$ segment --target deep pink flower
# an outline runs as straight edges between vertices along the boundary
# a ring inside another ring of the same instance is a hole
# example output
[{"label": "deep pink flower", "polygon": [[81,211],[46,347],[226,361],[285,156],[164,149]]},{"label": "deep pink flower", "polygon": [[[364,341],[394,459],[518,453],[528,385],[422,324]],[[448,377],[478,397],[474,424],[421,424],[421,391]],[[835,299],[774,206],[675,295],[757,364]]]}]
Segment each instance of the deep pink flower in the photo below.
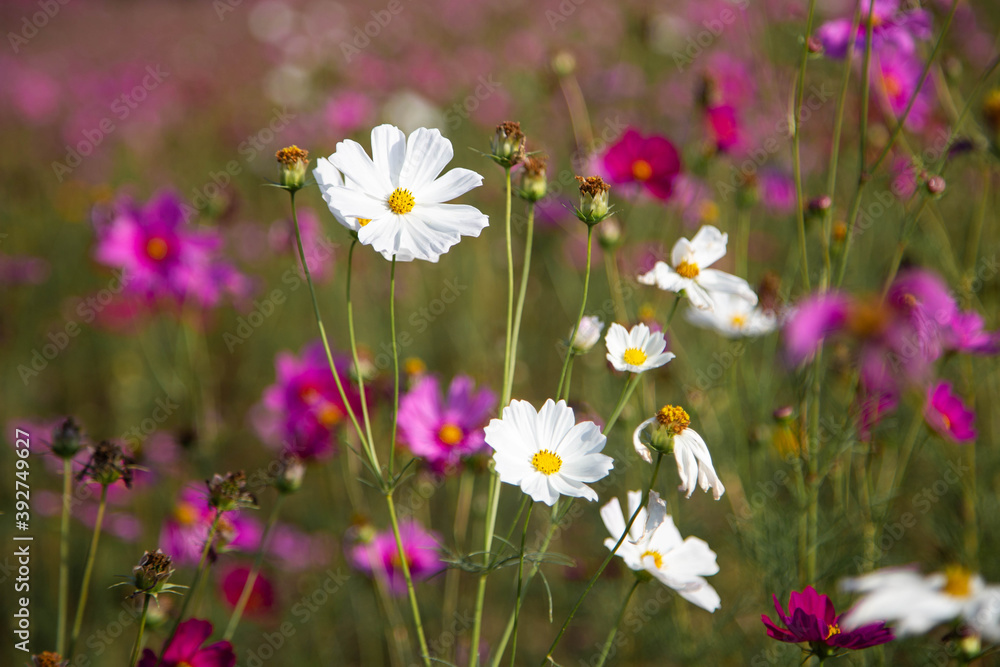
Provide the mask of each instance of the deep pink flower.
[{"label": "deep pink flower", "polygon": [[162,667],[234,667],[236,663],[236,656],[230,641],[221,641],[202,648],[202,644],[211,636],[213,625],[206,620],[190,619],[180,624],[172,641],[163,651],[161,660],[151,649],[145,649],[137,667],[154,667],[158,664]]},{"label": "deep pink flower", "polygon": [[829,292],[810,296],[795,306],[784,328],[784,338],[786,351],[792,364],[800,363],[810,356],[822,343],[827,336],[842,329],[845,325],[851,303],[850,297],[836,292]]},{"label": "deep pink flower", "polygon": [[[879,53],[888,48],[898,49],[905,53],[914,53],[916,41],[931,38],[931,16],[925,9],[906,10],[902,9],[900,0],[876,0],[872,12],[872,51]],[[817,36],[823,45],[825,55],[842,60],[846,55],[851,35],[853,16],[829,21],[821,25],[817,32]],[[855,45],[855,53],[861,53],[864,49],[867,36],[867,27],[869,3],[865,0],[862,4],[862,19],[857,29]]]},{"label": "deep pink flower", "polygon": [[928,389],[926,402],[924,408],[924,417],[928,424],[942,436],[958,443],[970,442],[976,439],[977,434],[975,428],[975,414],[953,390],[952,385],[946,382],[941,382]]},{"label": "deep pink flower", "polygon": [[840,649],[858,650],[886,643],[894,639],[893,631],[880,622],[863,626],[851,631],[843,631],[839,625],[840,618],[828,596],[820,594],[809,585],[803,592],[792,591],[790,597],[787,615],[776,594],[773,598],[778,618],[785,628],[780,627],[765,614],[761,616],[769,637],[787,643],[809,643],[812,653],[826,657]]},{"label": "deep pink flower", "polygon": [[[275,594],[274,585],[262,570],[255,579],[245,609],[247,615],[265,614],[275,607]],[[230,569],[223,576],[219,584],[220,592],[223,598],[230,607],[235,607],[239,600],[250,574],[251,569],[243,564]]]},{"label": "deep pink flower", "polygon": [[673,192],[674,181],[680,172],[681,166],[680,155],[674,146],[665,136],[653,135],[643,138],[635,128],[628,128],[619,141],[610,147],[603,156],[602,161],[609,180],[615,184],[637,184],[654,197],[664,201],[669,200]]},{"label": "deep pink flower", "polygon": [[400,440],[407,445],[413,454],[424,459],[434,470],[441,472],[455,468],[462,460],[486,449],[483,429],[496,405],[497,397],[489,388],[474,389],[474,380],[466,376],[458,376],[453,379],[443,401],[437,377],[423,376],[401,400],[399,414]]},{"label": "deep pink flower", "polygon": [[706,119],[710,136],[717,150],[722,153],[729,153],[741,145],[743,141],[743,137],[740,119],[736,109],[729,105],[724,104],[710,107],[706,111]]},{"label": "deep pink flower", "polygon": [[986,331],[982,316],[974,311],[956,312],[950,320],[946,337],[946,344],[949,349],[964,353],[984,355],[994,355],[1000,353],[1000,331]]},{"label": "deep pink flower", "polygon": [[758,177],[762,202],[772,213],[781,214],[786,214],[791,212],[795,209],[796,201],[795,187],[793,178],[785,172],[774,170],[763,170]]},{"label": "deep pink flower", "polygon": [[[406,594],[406,585],[393,532],[389,529],[374,535],[370,541],[359,543],[352,547],[349,554],[353,566],[370,577],[383,577],[387,580],[390,591],[396,595]],[[418,581],[426,579],[442,571],[446,567],[439,555],[440,537],[435,533],[425,531],[416,521],[403,521],[400,526],[400,535],[412,579]]]},{"label": "deep pink flower", "polygon": [[[170,515],[165,521],[161,530],[158,546],[171,556],[176,565],[196,565],[199,561],[216,511],[208,505],[208,498],[204,491],[187,487],[181,493]],[[258,547],[262,533],[262,528],[257,520],[239,511],[224,512],[218,524],[216,544],[224,544],[226,548],[251,553]]]},{"label": "deep pink flower", "polygon": [[229,264],[220,259],[222,239],[218,232],[195,229],[186,223],[182,201],[172,192],[161,192],[141,207],[127,198],[120,198],[108,213],[107,219],[104,215],[94,216],[98,237],[94,255],[99,262],[122,271],[122,282],[125,292],[139,295],[152,300],[167,298],[181,302],[190,299],[203,307],[213,307],[226,295],[244,297],[249,291],[249,281]]},{"label": "deep pink flower", "polygon": [[871,62],[870,87],[877,101],[887,103],[891,112],[897,119],[901,117],[910,103],[911,98],[916,96],[905,122],[906,128],[918,131],[924,128],[932,112],[935,98],[931,79],[927,78],[917,93],[924,66],[918,54],[894,48],[884,48],[874,55]]},{"label": "deep pink flower", "polygon": [[[265,389],[262,400],[255,409],[253,416],[254,426],[263,440],[275,446],[283,446],[300,458],[310,460],[327,456],[334,452],[333,433],[336,428],[348,421],[348,415],[327,360],[324,348],[320,340],[305,346],[299,357],[287,352],[280,352],[276,359],[276,383]],[[345,359],[336,359],[336,365],[339,377],[351,407],[356,413],[360,411],[359,397],[348,374],[349,364]]]}]

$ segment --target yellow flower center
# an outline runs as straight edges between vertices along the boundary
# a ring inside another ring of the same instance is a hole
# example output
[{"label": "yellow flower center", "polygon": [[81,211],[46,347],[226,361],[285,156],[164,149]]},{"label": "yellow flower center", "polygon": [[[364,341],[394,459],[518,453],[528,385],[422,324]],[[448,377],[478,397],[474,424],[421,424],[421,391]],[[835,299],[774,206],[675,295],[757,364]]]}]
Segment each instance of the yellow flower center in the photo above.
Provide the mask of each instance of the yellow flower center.
[{"label": "yellow flower center", "polygon": [[556,454],[547,450],[541,450],[532,457],[531,463],[536,470],[547,476],[557,473],[561,469],[562,463],[562,459]]},{"label": "yellow flower center", "polygon": [[637,348],[628,348],[623,355],[623,361],[627,364],[634,366],[641,366],[648,358],[645,352]]},{"label": "yellow flower center", "polygon": [[405,214],[410,212],[414,208],[415,202],[413,195],[408,189],[396,188],[390,195],[387,201],[388,208],[395,214]]},{"label": "yellow flower center", "polygon": [[679,406],[667,405],[662,408],[656,415],[657,422],[669,430],[671,434],[676,435],[684,431],[690,424],[690,418],[687,412]]},{"label": "yellow flower center", "polygon": [[902,86],[895,75],[890,74],[882,76],[883,86],[887,95],[891,98],[898,97],[902,92]]},{"label": "yellow flower center", "polygon": [[678,274],[685,278],[692,279],[698,276],[700,272],[699,268],[696,264],[683,261],[674,269]]},{"label": "yellow flower center", "polygon": [[167,256],[169,249],[167,242],[162,238],[158,237],[154,237],[149,239],[146,245],[146,251],[148,256],[155,261],[163,260]]},{"label": "yellow flower center", "polygon": [[647,181],[653,176],[653,169],[649,162],[643,159],[638,159],[633,162],[632,167],[632,174],[635,179],[639,181]]},{"label": "yellow flower center", "polygon": [[174,518],[182,525],[187,526],[194,525],[198,520],[198,510],[190,503],[183,502],[176,505],[174,509]]},{"label": "yellow flower center", "polygon": [[972,576],[970,572],[961,566],[950,566],[945,569],[946,582],[942,590],[947,594],[957,598],[966,598],[971,594],[972,590],[971,580]]},{"label": "yellow flower center", "polygon": [[453,424],[446,423],[439,429],[438,436],[439,440],[444,444],[450,446],[458,444],[463,439],[463,432],[461,428]]},{"label": "yellow flower center", "polygon": [[662,555],[658,551],[652,550],[647,550],[641,554],[641,560],[645,560],[646,557],[649,556],[653,558],[656,569],[662,569],[663,563],[663,559]]},{"label": "yellow flower center", "polygon": [[427,368],[426,364],[419,357],[409,357],[404,362],[404,369],[407,374],[412,375],[418,375],[426,372]]},{"label": "yellow flower center", "polygon": [[358,217],[358,222],[361,227],[364,227],[371,222],[371,219],[359,218]]},{"label": "yellow flower center", "polygon": [[698,205],[698,210],[700,221],[704,223],[713,223],[718,220],[720,211],[718,206],[714,201],[708,200],[704,200]]},{"label": "yellow flower center", "polygon": [[322,424],[327,427],[335,425],[341,421],[343,414],[341,410],[336,406],[327,402],[317,410],[317,420]]},{"label": "yellow flower center", "polygon": [[731,325],[736,329],[742,329],[746,326],[747,322],[747,317],[743,315],[734,315],[731,319]]},{"label": "yellow flower center", "polygon": [[828,629],[827,634],[824,638],[824,640],[828,640],[835,635],[841,634],[841,630],[837,624],[831,624],[833,625],[828,625]]}]

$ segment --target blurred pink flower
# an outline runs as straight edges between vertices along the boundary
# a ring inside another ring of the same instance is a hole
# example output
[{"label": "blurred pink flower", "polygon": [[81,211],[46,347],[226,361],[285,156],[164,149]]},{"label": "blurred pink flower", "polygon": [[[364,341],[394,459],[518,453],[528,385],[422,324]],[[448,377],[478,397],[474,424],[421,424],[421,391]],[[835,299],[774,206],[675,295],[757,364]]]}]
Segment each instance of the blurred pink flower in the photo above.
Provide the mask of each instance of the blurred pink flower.
[{"label": "blurred pink flower", "polygon": [[1000,353],[1000,331],[985,331],[983,317],[975,311],[956,312],[950,320],[946,338],[947,349],[963,353],[985,355],[994,355]]},{"label": "blurred pink flower", "polygon": [[[354,567],[370,577],[386,578],[391,593],[398,596],[406,593],[406,584],[393,531],[390,529],[374,535],[370,541],[358,543],[350,549],[349,557]],[[428,579],[446,568],[439,555],[440,537],[435,533],[424,530],[417,522],[411,520],[402,522],[399,528],[403,549],[413,582]]]},{"label": "blurred pink flower", "polygon": [[374,119],[375,106],[369,97],[363,93],[352,91],[345,91],[329,100],[324,110],[324,119],[331,133],[335,136],[348,135],[373,123]]},{"label": "blurred pink flower", "polygon": [[919,131],[924,128],[933,110],[934,98],[932,79],[928,77],[918,94],[917,89],[924,67],[923,63],[917,54],[887,47],[874,56],[871,65],[870,85],[874,95],[888,104],[889,110],[898,119],[904,113],[912,98],[916,96],[905,124],[908,129]]},{"label": "blurred pink flower", "polygon": [[[176,565],[198,565],[216,511],[209,506],[206,491],[186,487],[181,493],[169,516],[162,526],[158,546],[173,559]],[[216,543],[230,549],[251,553],[259,546],[262,530],[258,522],[239,511],[224,512],[218,523]]]},{"label": "blurred pink flower", "polygon": [[[251,616],[265,614],[273,610],[275,606],[276,600],[274,585],[264,572],[260,571],[256,577],[244,611],[246,615]],[[219,588],[221,596],[230,608],[234,608],[239,600],[250,574],[250,568],[244,565],[239,565],[227,569],[220,579]]]},{"label": "blurred pink flower", "polygon": [[[299,207],[297,216],[302,240],[303,249],[311,276],[316,282],[323,283],[333,278],[333,257],[335,246],[324,234],[320,221],[313,209],[306,207]],[[268,239],[272,250],[279,253],[286,253],[292,256],[303,279],[293,221],[289,218],[274,221],[269,230]]]},{"label": "blurred pink flower", "polygon": [[958,443],[970,442],[976,439],[977,434],[975,428],[975,414],[973,410],[965,405],[961,398],[954,392],[951,384],[946,382],[940,382],[928,389],[923,413],[928,424],[943,437]]},{"label": "blurred pink flower", "polygon": [[[916,41],[929,39],[931,35],[931,15],[927,10],[903,8],[900,0],[875,0],[872,10],[872,51],[879,53],[886,49],[896,49],[909,54],[915,53]],[[824,48],[824,53],[831,58],[841,59],[845,57],[848,49],[854,17],[846,17],[828,21],[820,26],[816,34]],[[862,19],[857,28],[855,40],[855,52],[860,53],[864,50],[867,30],[869,2],[862,2]]]}]

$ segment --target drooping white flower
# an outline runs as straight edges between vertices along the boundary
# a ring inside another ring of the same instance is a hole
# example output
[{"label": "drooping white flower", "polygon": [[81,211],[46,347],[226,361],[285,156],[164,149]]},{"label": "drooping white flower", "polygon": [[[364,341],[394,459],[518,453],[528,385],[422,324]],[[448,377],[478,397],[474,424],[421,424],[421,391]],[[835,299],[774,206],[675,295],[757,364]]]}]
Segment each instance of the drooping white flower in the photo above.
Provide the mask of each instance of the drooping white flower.
[{"label": "drooping white flower", "polygon": [[702,227],[692,239],[681,238],[674,245],[671,255],[671,263],[657,262],[652,270],[638,277],[639,282],[648,285],[656,285],[661,289],[678,293],[683,291],[694,307],[704,310],[712,310],[716,305],[716,296],[721,293],[735,294],[753,304],[757,303],[757,296],[746,280],[708,267],[726,255],[728,235],[713,226],[707,225]]},{"label": "drooping white flower", "polygon": [[495,450],[494,457],[496,471],[502,482],[518,486],[535,501],[553,505],[560,495],[597,500],[597,493],[585,484],[603,479],[613,467],[613,459],[600,453],[606,443],[606,439],[594,422],[586,421],[576,424],[573,410],[563,401],[555,402],[550,398],[538,412],[526,401],[515,400],[502,411],[501,419],[493,419],[485,429],[485,442]]},{"label": "drooping white flower", "polygon": [[638,510],[638,514],[626,538],[616,552],[633,571],[646,571],[663,584],[675,590],[688,601],[712,613],[720,607],[720,597],[713,587],[702,577],[719,573],[716,555],[704,540],[691,536],[683,539],[666,510],[666,504],[655,491],[651,491],[647,508],[638,508],[643,494],[639,491],[629,491],[628,496],[628,515],[623,514],[618,498],[614,498],[601,509],[601,517],[611,536],[603,543],[611,551],[625,531],[630,517]]},{"label": "drooping white flower", "polygon": [[661,332],[652,333],[647,325],[640,323],[628,330],[618,323],[612,323],[606,336],[607,358],[616,370],[639,373],[665,365],[675,357],[674,353],[664,352],[666,346],[665,335]]},{"label": "drooping white flower", "polygon": [[[589,351],[599,341],[604,328],[604,323],[596,316],[584,316],[580,321],[576,328],[576,332],[570,343],[570,347],[575,354],[583,354]],[[569,335],[573,335],[572,329]]]},{"label": "drooping white flower", "polygon": [[696,326],[713,330],[728,338],[756,337],[768,334],[776,330],[778,326],[778,320],[772,312],[767,312],[743,298],[734,294],[720,293],[713,295],[715,306],[712,310],[703,310],[690,307],[686,312],[686,319]]},{"label": "drooping white flower", "polygon": [[636,451],[645,461],[652,463],[651,447],[665,453],[671,449],[676,461],[679,475],[682,482],[678,490],[686,493],[686,497],[690,498],[696,486],[700,486],[705,492],[711,487],[715,499],[719,500],[726,490],[714,468],[711,455],[703,438],[690,427],[690,419],[685,409],[675,406],[669,405],[662,408],[655,416],[644,421],[634,430],[633,443]]},{"label": "drooping white flower", "polygon": [[992,641],[1000,641],[1000,585],[986,585],[982,577],[959,567],[951,567],[942,572],[924,576],[912,568],[885,568],[860,577],[845,580],[840,584],[845,590],[863,593],[861,597],[840,623],[845,627],[853,629],[877,620],[892,624],[897,636],[923,634],[938,625],[960,619],[980,635]]},{"label": "drooping white flower", "polygon": [[[407,261],[418,259],[435,262],[464,236],[477,236],[488,224],[488,217],[472,206],[444,203],[482,184],[482,176],[468,169],[456,168],[438,176],[454,155],[451,142],[436,129],[418,128],[407,138],[396,126],[382,125],[371,130],[372,157],[356,142],[348,139],[337,144],[336,152],[326,159],[319,160],[314,174],[328,206],[341,224],[357,232],[359,241],[372,247],[388,259]],[[337,170],[344,178],[339,184]]]}]

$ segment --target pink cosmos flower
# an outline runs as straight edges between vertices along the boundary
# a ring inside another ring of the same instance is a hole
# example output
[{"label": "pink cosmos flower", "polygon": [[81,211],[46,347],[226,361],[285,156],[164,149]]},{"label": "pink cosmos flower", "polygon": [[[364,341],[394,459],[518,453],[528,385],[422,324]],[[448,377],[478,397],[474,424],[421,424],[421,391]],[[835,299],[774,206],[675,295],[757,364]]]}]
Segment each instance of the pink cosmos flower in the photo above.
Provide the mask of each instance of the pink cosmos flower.
[{"label": "pink cosmos flower", "polygon": [[975,414],[973,410],[965,405],[961,398],[954,392],[951,384],[947,382],[941,382],[928,389],[926,402],[923,411],[925,419],[930,426],[942,436],[957,443],[963,443],[970,442],[976,439],[977,435],[975,428]]},{"label": "pink cosmos flower", "polygon": [[729,153],[741,146],[744,140],[740,118],[735,108],[726,104],[706,108],[706,119],[709,135],[717,150],[721,153]]},{"label": "pink cosmos flower", "polygon": [[951,350],[964,353],[984,355],[994,355],[1000,353],[1000,331],[985,331],[983,317],[975,311],[962,311],[954,314],[951,319],[946,337],[946,345]]},{"label": "pink cosmos flower", "polygon": [[[274,608],[276,600],[274,585],[264,572],[260,571],[255,578],[253,586],[245,608],[245,613],[249,616],[265,614]],[[241,596],[246,583],[249,577],[251,569],[243,564],[230,569],[222,576],[219,586],[221,596],[230,607],[235,608]]]},{"label": "pink cosmos flower", "polygon": [[174,194],[165,190],[141,207],[127,198],[121,198],[113,205],[106,218],[102,215],[95,216],[97,243],[94,254],[97,261],[122,271],[122,283],[126,292],[140,295],[150,300],[170,299],[182,302],[189,299],[206,308],[214,306],[226,295],[237,297],[246,295],[249,290],[249,280],[229,264],[219,259],[222,237],[215,231],[194,229],[185,222],[182,201]]},{"label": "pink cosmos flower", "polygon": [[[333,257],[335,246],[324,234],[321,223],[314,210],[301,206],[298,210],[298,219],[304,253],[312,279],[317,283],[327,283],[333,276]],[[288,254],[294,258],[296,269],[304,281],[304,275],[301,270],[294,225],[290,217],[273,223],[268,233],[268,240],[273,251]]]},{"label": "pink cosmos flower", "polygon": [[230,641],[221,641],[202,648],[202,644],[211,636],[213,625],[206,620],[190,619],[179,624],[172,642],[165,647],[161,659],[150,649],[145,649],[137,667],[207,667],[234,667],[236,663],[236,656]]},{"label": "pink cosmos flower", "polygon": [[[370,577],[383,577],[387,580],[390,591],[396,595],[406,594],[406,585],[393,532],[389,529],[374,535],[370,541],[357,544],[350,549],[349,556],[354,567]],[[442,571],[446,567],[439,555],[441,538],[435,533],[426,531],[416,521],[402,521],[400,528],[400,535],[412,579],[418,581],[427,579]]]},{"label": "pink cosmos flower", "polygon": [[[209,505],[207,496],[203,490],[186,488],[181,493],[170,515],[164,523],[160,533],[159,546],[166,553],[170,554],[176,565],[198,565],[215,512]],[[217,528],[217,543],[225,544],[226,548],[252,553],[259,545],[262,532],[260,524],[254,519],[237,510],[223,513]]]},{"label": "pink cosmos flower", "polygon": [[399,416],[400,438],[415,456],[423,458],[434,470],[441,472],[454,469],[463,459],[487,450],[483,430],[496,406],[497,396],[488,388],[474,389],[474,381],[465,375],[453,378],[443,401],[438,379],[432,376],[423,376],[401,400]]},{"label": "pink cosmos flower", "polygon": [[774,604],[779,619],[784,628],[780,627],[765,614],[760,615],[769,637],[787,643],[809,643],[811,652],[824,658],[836,653],[839,649],[858,650],[886,643],[894,639],[893,631],[882,622],[874,623],[848,631],[842,630],[839,624],[841,616],[837,614],[830,598],[819,593],[809,585],[803,592],[791,592],[787,615],[777,596],[773,596]]},{"label": "pink cosmos flower", "polygon": [[[322,343],[316,340],[304,348],[299,357],[287,352],[280,352],[276,359],[276,383],[265,389],[262,400],[253,411],[252,418],[256,430],[264,441],[276,446],[284,446],[301,459],[312,460],[329,456],[334,452],[333,431],[348,420],[347,412],[330,369]],[[335,365],[349,403],[355,412],[360,412],[359,397],[348,375],[349,362],[338,358]]]},{"label": "pink cosmos flower", "polygon": [[[872,9],[872,50],[879,53],[888,48],[897,49],[905,53],[911,54],[915,52],[916,41],[929,39],[931,35],[931,17],[928,11],[919,9],[903,10],[900,0],[876,0]],[[825,54],[832,58],[843,59],[846,55],[851,35],[853,16],[831,20],[821,25],[817,32],[817,36],[823,45]],[[864,50],[867,31],[869,2],[865,1],[862,5],[862,19],[857,29],[855,45],[855,52],[860,53]]]},{"label": "pink cosmos flower", "polygon": [[919,56],[915,53],[886,47],[873,57],[871,65],[870,84],[873,95],[887,105],[892,114],[898,119],[902,116],[910,102],[911,98],[916,97],[905,123],[907,128],[918,131],[924,128],[933,110],[934,94],[930,77],[924,81],[924,85],[917,92],[924,66]]},{"label": "pink cosmos flower", "polygon": [[655,135],[644,137],[634,128],[628,128],[620,140],[606,151],[602,158],[603,166],[610,181],[615,184],[637,184],[653,197],[663,201],[669,200],[673,192],[674,181],[680,172],[681,160],[678,151],[666,137]]}]

